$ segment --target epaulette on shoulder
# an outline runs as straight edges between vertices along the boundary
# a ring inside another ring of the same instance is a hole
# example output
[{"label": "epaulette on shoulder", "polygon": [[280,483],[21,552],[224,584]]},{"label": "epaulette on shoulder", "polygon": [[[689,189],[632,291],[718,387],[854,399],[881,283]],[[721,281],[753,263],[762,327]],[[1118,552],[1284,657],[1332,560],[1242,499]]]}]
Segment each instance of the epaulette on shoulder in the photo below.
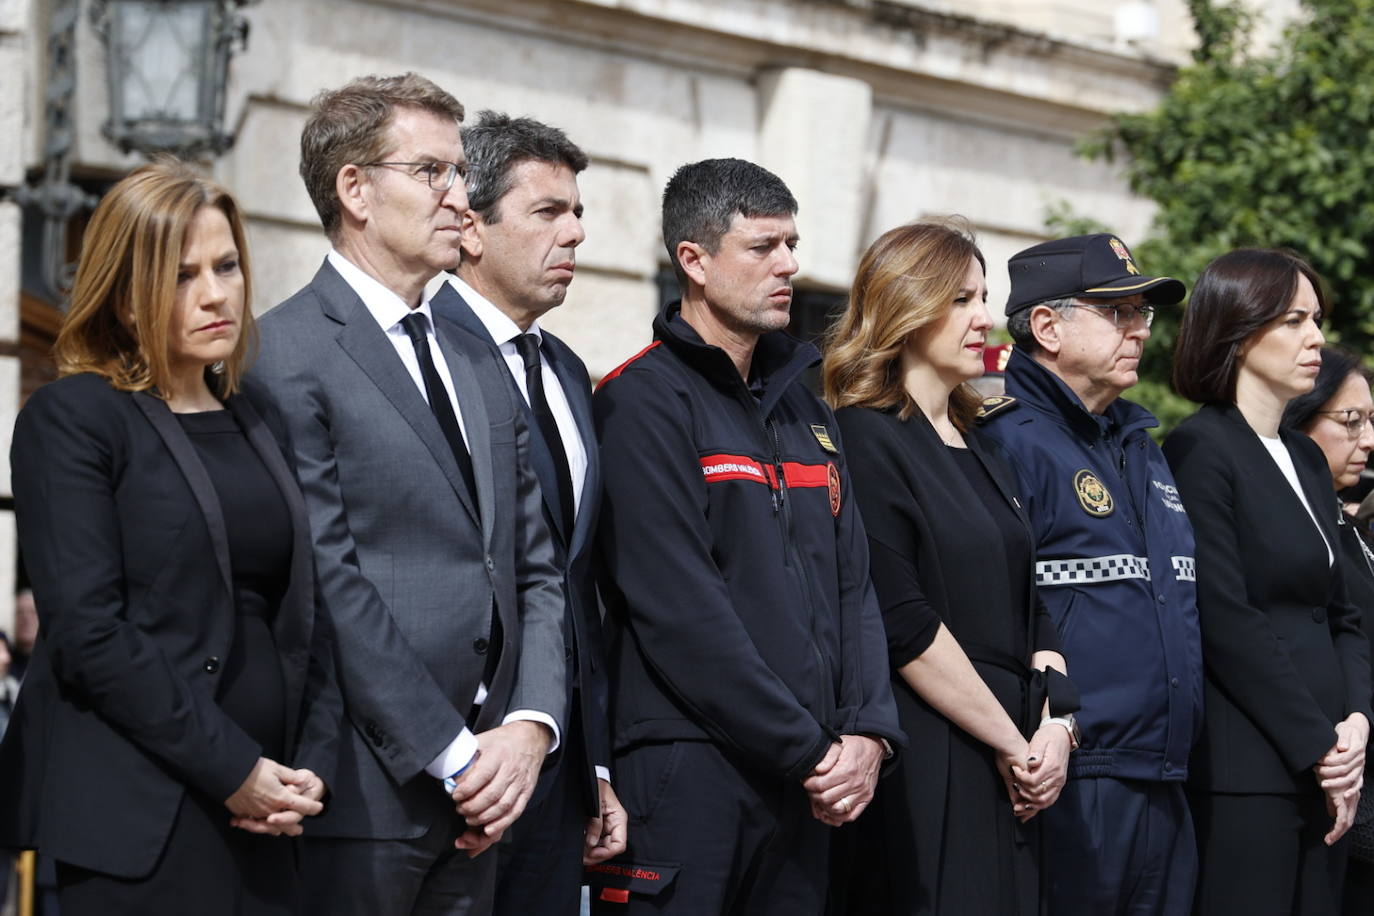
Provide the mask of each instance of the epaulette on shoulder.
[{"label": "epaulette on shoulder", "polygon": [[1018,403],[1016,398],[1006,395],[989,397],[984,399],[976,414],[976,419],[980,424],[986,422],[992,418],[1013,409]]}]

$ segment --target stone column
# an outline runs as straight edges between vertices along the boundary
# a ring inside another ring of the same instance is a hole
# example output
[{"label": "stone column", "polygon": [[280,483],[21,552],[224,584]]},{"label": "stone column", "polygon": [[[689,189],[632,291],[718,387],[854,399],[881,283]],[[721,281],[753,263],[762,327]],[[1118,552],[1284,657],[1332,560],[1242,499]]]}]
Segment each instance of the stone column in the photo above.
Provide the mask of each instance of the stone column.
[{"label": "stone column", "polygon": [[779,175],[788,185],[799,202],[798,227],[801,238],[799,280],[843,290],[850,284],[860,247],[872,98],[872,86],[861,80],[803,68],[790,67],[764,71],[757,82],[760,102],[759,163]]}]

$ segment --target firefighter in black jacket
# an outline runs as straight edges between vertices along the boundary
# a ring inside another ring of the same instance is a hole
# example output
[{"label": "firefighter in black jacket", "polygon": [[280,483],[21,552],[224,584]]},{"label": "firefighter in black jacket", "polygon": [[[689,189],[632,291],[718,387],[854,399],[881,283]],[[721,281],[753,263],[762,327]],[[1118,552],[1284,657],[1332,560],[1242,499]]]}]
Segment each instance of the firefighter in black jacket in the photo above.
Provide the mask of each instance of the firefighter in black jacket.
[{"label": "firefighter in black jacket", "polygon": [[663,234],[684,295],[654,321],[655,343],[603,379],[594,403],[606,484],[600,539],[604,559],[616,785],[631,822],[628,853],[591,870],[597,913],[813,914],[824,907],[829,830],[860,815],[872,797],[880,765],[902,738],[890,689],[882,621],[868,577],[868,553],[833,415],[800,379],[820,358],[815,348],[786,335],[796,259],[795,199],[778,177],[748,162],[707,160],[680,168],[664,192]]}]

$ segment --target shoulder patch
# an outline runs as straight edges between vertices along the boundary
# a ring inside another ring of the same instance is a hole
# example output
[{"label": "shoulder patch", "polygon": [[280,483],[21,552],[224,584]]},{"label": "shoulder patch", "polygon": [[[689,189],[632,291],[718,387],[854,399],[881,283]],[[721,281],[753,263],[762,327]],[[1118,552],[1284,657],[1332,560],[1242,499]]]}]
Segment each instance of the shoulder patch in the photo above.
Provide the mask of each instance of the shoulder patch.
[{"label": "shoulder patch", "polygon": [[825,425],[813,424],[809,426],[818,443],[825,451],[834,454],[838,454],[838,450],[834,444]]},{"label": "shoulder patch", "polygon": [[1016,398],[1006,395],[989,397],[984,399],[976,414],[977,421],[981,423],[1013,408],[1018,402]]}]

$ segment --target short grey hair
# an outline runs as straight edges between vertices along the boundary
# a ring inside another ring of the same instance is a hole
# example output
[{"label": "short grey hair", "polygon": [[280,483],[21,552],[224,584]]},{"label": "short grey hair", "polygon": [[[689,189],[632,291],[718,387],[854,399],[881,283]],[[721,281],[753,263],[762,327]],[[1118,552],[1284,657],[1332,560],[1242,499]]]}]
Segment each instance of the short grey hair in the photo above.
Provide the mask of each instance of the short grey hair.
[{"label": "short grey hair", "polygon": [[1028,356],[1036,354],[1040,348],[1031,328],[1030,317],[1032,311],[1039,306],[1047,307],[1066,315],[1079,299],[1075,296],[1059,298],[1041,301],[1019,310],[1007,319],[1007,330],[1017,348]]}]

